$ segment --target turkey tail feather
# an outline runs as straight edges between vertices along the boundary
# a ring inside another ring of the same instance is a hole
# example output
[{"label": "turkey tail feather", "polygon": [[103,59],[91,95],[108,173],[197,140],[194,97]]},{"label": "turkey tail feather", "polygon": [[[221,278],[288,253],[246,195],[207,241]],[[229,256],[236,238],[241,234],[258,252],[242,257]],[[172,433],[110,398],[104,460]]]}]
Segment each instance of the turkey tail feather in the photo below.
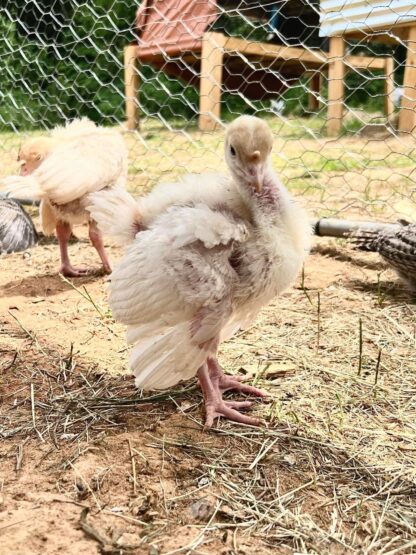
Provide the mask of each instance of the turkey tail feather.
[{"label": "turkey tail feather", "polygon": [[92,218],[96,221],[99,228],[104,234],[112,237],[121,246],[126,245],[133,242],[137,233],[142,230],[141,215],[138,203],[131,195],[121,188],[110,189],[89,194],[88,199],[89,203],[87,209],[90,213]]},{"label": "turkey tail feather", "polygon": [[25,199],[42,200],[43,194],[39,184],[35,176],[30,175],[28,176],[11,176],[2,180],[2,184],[8,188],[8,194],[9,198],[18,199]]},{"label": "turkey tail feather", "polygon": [[165,389],[173,386],[182,380],[190,379],[195,375],[198,367],[202,365],[207,356],[207,351],[197,346],[189,337],[189,322],[184,322],[172,327],[167,327],[155,335],[151,335],[154,331],[150,325],[148,334],[142,328],[139,335],[133,326],[128,329],[127,337],[130,343],[136,340],[131,352],[130,365],[136,378],[136,386],[145,390],[154,389]]},{"label": "turkey tail feather", "polygon": [[353,244],[355,249],[370,252],[378,252],[378,247],[379,231],[377,230],[363,229],[359,229],[350,234],[349,239]]}]

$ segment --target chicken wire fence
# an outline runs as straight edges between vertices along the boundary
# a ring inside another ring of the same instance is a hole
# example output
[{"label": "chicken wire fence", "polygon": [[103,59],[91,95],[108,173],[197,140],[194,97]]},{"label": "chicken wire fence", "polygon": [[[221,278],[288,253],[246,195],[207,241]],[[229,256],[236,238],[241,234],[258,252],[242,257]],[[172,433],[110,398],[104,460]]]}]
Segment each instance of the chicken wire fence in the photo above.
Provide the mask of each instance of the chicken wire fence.
[{"label": "chicken wire fence", "polygon": [[76,117],[86,116],[99,124],[123,128],[130,152],[129,189],[139,195],[159,181],[173,181],[183,173],[225,171],[222,142],[224,124],[244,112],[266,118],[275,134],[274,166],[289,189],[301,198],[314,216],[378,219],[414,218],[416,194],[415,146],[414,135],[416,92],[416,10],[412,0],[369,0],[365,1],[317,0],[144,0],[139,4],[126,0],[51,0],[10,0],[0,10],[0,84],[1,177],[17,172],[16,155],[24,136],[41,133]]}]

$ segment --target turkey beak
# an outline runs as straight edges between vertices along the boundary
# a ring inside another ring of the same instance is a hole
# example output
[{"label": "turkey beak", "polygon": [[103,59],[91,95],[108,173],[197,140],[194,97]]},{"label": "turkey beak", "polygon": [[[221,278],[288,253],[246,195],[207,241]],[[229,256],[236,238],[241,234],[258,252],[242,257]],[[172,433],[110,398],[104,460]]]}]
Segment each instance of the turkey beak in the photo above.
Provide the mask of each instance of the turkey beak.
[{"label": "turkey beak", "polygon": [[29,172],[27,168],[26,163],[24,160],[19,160],[20,168],[19,174],[22,176],[24,176],[28,175]]},{"label": "turkey beak", "polygon": [[263,186],[264,176],[264,164],[260,160],[260,151],[254,151],[251,157],[250,163],[248,167],[248,171],[250,178],[250,183],[257,193],[261,192]]}]

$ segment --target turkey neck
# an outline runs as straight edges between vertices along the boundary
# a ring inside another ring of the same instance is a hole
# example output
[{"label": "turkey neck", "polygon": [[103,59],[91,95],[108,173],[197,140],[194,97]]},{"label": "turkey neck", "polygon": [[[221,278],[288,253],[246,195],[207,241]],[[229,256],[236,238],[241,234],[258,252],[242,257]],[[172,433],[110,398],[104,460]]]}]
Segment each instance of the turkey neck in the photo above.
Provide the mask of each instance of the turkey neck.
[{"label": "turkey neck", "polygon": [[286,201],[286,192],[279,179],[271,167],[269,167],[265,170],[263,184],[261,191],[256,191],[247,181],[240,178],[240,182],[243,181],[241,189],[252,214],[252,221],[255,227],[259,228],[272,225],[278,225],[282,215]]}]

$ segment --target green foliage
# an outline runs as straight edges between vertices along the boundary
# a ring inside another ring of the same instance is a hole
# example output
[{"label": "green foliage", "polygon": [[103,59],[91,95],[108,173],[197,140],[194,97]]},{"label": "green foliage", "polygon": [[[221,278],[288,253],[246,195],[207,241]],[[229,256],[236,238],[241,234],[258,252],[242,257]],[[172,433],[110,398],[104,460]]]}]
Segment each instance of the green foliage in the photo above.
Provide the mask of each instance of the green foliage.
[{"label": "green foliage", "polygon": [[[26,129],[40,127],[49,127],[68,118],[83,115],[101,123],[112,122],[122,116],[122,47],[132,38],[129,26],[132,16],[124,1],[116,0],[111,3],[102,0],[74,7],[69,26],[63,27],[52,37],[37,31],[37,35],[30,31],[26,36],[20,32],[16,24],[22,12],[16,7],[15,11],[6,12],[0,16],[0,55],[6,67],[6,79],[2,80],[1,91],[0,124],[2,128]],[[48,29],[48,25],[44,22],[43,28]]]},{"label": "green foliage", "polygon": [[[124,119],[123,47],[135,39],[132,29],[136,4],[121,0],[93,0],[87,3],[70,0],[10,0],[0,14],[0,129],[6,131],[50,127],[73,117],[87,116],[98,123],[111,125]],[[186,123],[195,118],[198,111],[198,93],[196,89],[149,66],[142,66],[140,70],[141,78],[140,104],[146,114]],[[383,80],[368,74],[354,72],[348,75],[346,101],[352,107],[364,106],[370,111],[381,110],[383,102]],[[223,15],[214,23],[214,28],[232,35],[243,36],[252,40],[266,40],[266,28],[238,17]],[[250,102],[238,95],[224,93],[222,116],[227,119],[241,113],[251,113],[268,108],[269,102]],[[307,109],[307,83],[302,81],[283,93],[286,114],[303,115]],[[372,44],[354,47],[354,53],[373,54],[385,54],[386,47]]]},{"label": "green foliage", "polygon": [[[384,78],[383,74],[379,72],[358,70],[349,72],[346,77],[346,89],[345,96],[346,104],[353,108],[363,108],[370,112],[382,111],[384,103]],[[390,45],[372,41],[367,43],[353,43],[349,49],[351,54],[355,55],[374,56],[390,56],[394,54]]]},{"label": "green foliage", "polygon": [[268,33],[266,29],[263,25],[259,25],[254,21],[247,20],[241,17],[235,16],[236,15],[231,16],[223,13],[214,23],[211,30],[223,33],[229,36],[241,37],[253,41],[266,42]]},{"label": "green foliage", "polygon": [[[0,130],[17,130],[50,127],[71,118],[85,116],[100,124],[113,124],[124,119],[123,47],[135,39],[131,29],[136,5],[122,0],[97,0],[81,4],[67,0],[69,22],[54,33],[45,21],[39,23],[33,19],[36,32],[22,33],[17,24],[28,4],[40,4],[32,0],[27,2],[15,1],[11,3],[11,9],[0,14],[0,69],[2,77],[0,92]],[[146,113],[168,119],[173,117],[186,120],[195,116],[198,103],[196,90],[146,65],[140,68],[142,84],[140,101]],[[44,11],[50,13],[52,2],[48,2],[49,9]],[[49,30],[42,34],[38,29]]]}]

